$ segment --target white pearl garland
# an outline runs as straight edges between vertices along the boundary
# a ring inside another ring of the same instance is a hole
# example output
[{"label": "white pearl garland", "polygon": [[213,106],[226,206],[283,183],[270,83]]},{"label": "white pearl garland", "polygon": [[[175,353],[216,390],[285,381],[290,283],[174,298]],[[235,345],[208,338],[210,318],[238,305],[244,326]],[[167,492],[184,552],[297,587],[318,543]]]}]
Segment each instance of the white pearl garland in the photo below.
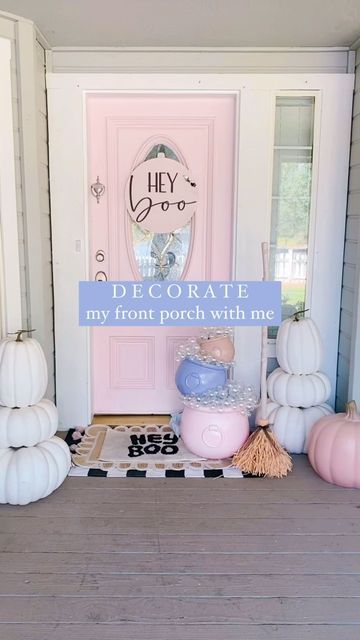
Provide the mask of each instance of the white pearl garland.
[{"label": "white pearl garland", "polygon": [[245,385],[236,381],[230,381],[223,386],[218,386],[202,395],[191,394],[182,396],[182,400],[184,405],[197,409],[206,408],[217,412],[221,412],[225,410],[230,410],[240,412],[241,414],[249,416],[258,404],[258,397],[253,387]]},{"label": "white pearl garland", "polygon": [[233,337],[233,327],[204,327],[199,337],[199,338],[192,337],[178,347],[177,353],[175,358],[176,362],[180,362],[186,358],[191,358],[201,362],[214,365],[218,365],[224,367],[229,368],[234,365],[234,361],[229,362],[220,360],[209,354],[202,353],[198,340],[205,340],[228,336],[231,340]]},{"label": "white pearl garland", "polygon": [[234,327],[204,327],[201,329],[200,338],[202,340],[208,340],[223,337],[228,337],[232,340],[234,336]]}]

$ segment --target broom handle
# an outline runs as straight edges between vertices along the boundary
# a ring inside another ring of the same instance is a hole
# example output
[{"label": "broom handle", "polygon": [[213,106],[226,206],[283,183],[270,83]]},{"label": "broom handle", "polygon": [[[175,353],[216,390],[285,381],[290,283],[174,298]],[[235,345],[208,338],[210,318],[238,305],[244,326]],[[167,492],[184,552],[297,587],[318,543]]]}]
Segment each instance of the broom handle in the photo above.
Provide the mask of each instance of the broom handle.
[{"label": "broom handle", "polygon": [[[268,335],[268,331],[267,326],[262,326],[261,362],[260,379],[260,417],[262,421],[266,421],[267,388],[266,376],[267,374],[267,357]],[[263,274],[263,281],[269,280],[269,246],[267,242],[263,242],[261,245],[262,252]]]}]

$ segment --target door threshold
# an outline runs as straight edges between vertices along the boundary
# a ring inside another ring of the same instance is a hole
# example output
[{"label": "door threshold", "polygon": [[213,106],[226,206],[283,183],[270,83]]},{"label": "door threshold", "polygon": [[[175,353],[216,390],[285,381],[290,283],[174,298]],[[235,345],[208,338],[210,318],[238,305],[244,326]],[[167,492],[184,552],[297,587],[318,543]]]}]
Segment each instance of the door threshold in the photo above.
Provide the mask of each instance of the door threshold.
[{"label": "door threshold", "polygon": [[120,425],[124,424],[128,425],[149,424],[168,424],[170,420],[170,415],[167,414],[163,415],[150,414],[146,415],[142,414],[133,414],[129,415],[123,414],[115,415],[113,414],[109,415],[105,415],[94,415],[91,424],[104,424],[112,426]]}]

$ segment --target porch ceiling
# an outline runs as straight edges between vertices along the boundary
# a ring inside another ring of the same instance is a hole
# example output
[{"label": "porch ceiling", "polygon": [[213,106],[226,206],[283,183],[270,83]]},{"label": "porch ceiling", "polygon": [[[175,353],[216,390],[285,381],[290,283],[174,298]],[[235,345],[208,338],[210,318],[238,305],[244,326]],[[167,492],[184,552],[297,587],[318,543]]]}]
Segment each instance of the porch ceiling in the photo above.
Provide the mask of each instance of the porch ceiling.
[{"label": "porch ceiling", "polygon": [[52,46],[119,47],[166,46],[189,47],[307,47],[350,46],[360,35],[360,0],[278,0],[100,0],[49,0],[0,0],[0,10],[14,13],[33,20]]}]

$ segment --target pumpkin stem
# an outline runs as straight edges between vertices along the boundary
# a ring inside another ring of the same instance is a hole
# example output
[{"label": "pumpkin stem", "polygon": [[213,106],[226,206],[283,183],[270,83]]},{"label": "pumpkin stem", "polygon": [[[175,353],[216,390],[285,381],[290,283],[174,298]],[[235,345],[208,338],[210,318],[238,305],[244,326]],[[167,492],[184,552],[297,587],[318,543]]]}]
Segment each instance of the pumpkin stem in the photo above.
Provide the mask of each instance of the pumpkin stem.
[{"label": "pumpkin stem", "polygon": [[346,418],[350,420],[356,420],[358,419],[356,402],[353,399],[346,404]]},{"label": "pumpkin stem", "polygon": [[28,330],[24,330],[24,329],[22,330],[17,330],[19,331],[9,333],[9,335],[16,335],[16,342],[22,342],[22,334],[25,333],[30,333],[35,331],[35,329]]},{"label": "pumpkin stem", "polygon": [[304,313],[310,310],[308,309],[302,309],[304,310],[299,310],[290,316],[291,317],[293,317],[295,322],[298,322],[299,320],[299,315]]}]

